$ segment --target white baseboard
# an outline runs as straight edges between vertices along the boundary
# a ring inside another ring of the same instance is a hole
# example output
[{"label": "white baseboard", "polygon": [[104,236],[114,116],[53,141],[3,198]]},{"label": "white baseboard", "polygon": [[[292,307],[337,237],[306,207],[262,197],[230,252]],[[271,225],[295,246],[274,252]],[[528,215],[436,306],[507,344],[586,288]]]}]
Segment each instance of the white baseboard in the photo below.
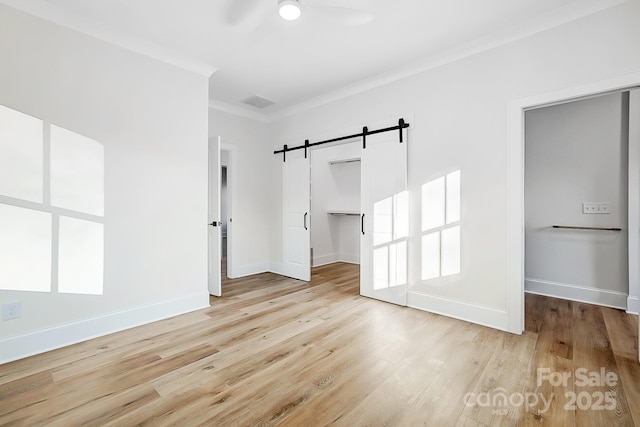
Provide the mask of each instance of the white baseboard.
[{"label": "white baseboard", "polygon": [[313,261],[313,267],[315,267],[341,262],[353,264],[359,264],[360,262],[359,256],[356,254],[352,254],[343,253],[339,254],[331,254],[319,256],[314,256]]},{"label": "white baseboard", "polygon": [[238,266],[233,266],[232,272],[233,276],[228,277],[234,279],[263,273],[273,271],[270,267],[269,263],[265,262],[264,263],[260,263]]},{"label": "white baseboard", "polygon": [[339,262],[343,262],[353,264],[360,264],[360,258],[358,254],[346,253],[341,253],[343,254],[339,254]]},{"label": "white baseboard", "polygon": [[331,264],[339,261],[338,255],[337,257],[336,254],[328,254],[326,255],[316,256],[314,255],[312,262],[312,266],[315,267]]},{"label": "white baseboard", "polygon": [[640,298],[636,297],[629,296],[627,299],[627,307],[626,309],[627,313],[634,314],[640,314]]},{"label": "white baseboard", "polygon": [[604,306],[626,310],[627,306],[627,294],[621,292],[562,283],[548,281],[529,278],[525,278],[525,292],[535,294],[553,297],[575,301]]},{"label": "white baseboard", "polygon": [[448,299],[431,295],[417,293],[409,291],[407,295],[407,305],[410,307],[446,316],[504,331],[508,331],[508,319],[507,312],[490,307],[477,305],[466,302]]},{"label": "white baseboard", "polygon": [[209,294],[205,292],[167,301],[107,314],[92,318],[56,326],[20,335],[0,339],[0,364],[9,362],[60,348],[141,325],[209,307]]},{"label": "white baseboard", "polygon": [[280,275],[285,276],[284,271],[282,264],[283,263],[277,262],[270,262],[269,265],[269,272]]}]

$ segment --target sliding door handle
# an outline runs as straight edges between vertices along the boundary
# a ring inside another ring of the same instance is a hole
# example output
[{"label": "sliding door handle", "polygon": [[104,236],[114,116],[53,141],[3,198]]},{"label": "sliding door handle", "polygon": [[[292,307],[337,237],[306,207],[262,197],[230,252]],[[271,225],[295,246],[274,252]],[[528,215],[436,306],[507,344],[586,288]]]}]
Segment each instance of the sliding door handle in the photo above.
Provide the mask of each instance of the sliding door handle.
[{"label": "sliding door handle", "polygon": [[307,230],[308,230],[307,223],[307,218],[308,214],[309,213],[305,212],[304,217],[304,229]]},{"label": "sliding door handle", "polygon": [[362,235],[365,235],[364,224],[364,219],[365,215],[364,212],[361,216],[361,229]]}]

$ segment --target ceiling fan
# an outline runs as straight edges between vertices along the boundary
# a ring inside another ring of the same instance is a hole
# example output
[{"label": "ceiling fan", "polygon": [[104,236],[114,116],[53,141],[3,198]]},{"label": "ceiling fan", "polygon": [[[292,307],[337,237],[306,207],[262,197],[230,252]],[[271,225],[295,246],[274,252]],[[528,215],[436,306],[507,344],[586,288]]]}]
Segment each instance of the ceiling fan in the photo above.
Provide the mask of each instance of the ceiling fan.
[{"label": "ceiling fan", "polygon": [[227,15],[227,22],[234,26],[248,26],[255,27],[258,21],[262,21],[277,13],[284,20],[295,20],[307,15],[329,20],[346,25],[361,25],[370,22],[374,19],[372,0],[242,0],[235,0],[230,3]]}]

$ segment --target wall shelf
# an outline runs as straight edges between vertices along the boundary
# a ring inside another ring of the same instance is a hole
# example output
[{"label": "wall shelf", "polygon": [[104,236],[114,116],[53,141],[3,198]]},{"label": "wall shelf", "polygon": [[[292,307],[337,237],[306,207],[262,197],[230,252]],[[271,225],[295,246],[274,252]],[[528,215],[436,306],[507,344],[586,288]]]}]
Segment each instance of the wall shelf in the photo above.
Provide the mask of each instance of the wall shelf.
[{"label": "wall shelf", "polygon": [[362,160],[359,158],[349,158],[345,159],[340,159],[330,160],[328,163],[331,165],[348,163],[359,162]]},{"label": "wall shelf", "polygon": [[360,212],[351,210],[339,210],[335,209],[333,210],[329,210],[328,209],[327,214],[332,215],[352,215],[359,216],[360,214]]}]

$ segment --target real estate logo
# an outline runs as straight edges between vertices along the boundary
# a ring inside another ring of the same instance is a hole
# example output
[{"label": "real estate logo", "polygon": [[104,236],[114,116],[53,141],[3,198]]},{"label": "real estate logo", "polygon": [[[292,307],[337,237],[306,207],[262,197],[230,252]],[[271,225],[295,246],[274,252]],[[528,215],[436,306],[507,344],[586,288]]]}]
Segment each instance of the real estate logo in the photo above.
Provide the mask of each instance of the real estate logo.
[{"label": "real estate logo", "polygon": [[[617,404],[615,388],[619,380],[618,374],[603,367],[597,371],[590,371],[586,368],[579,368],[574,371],[553,371],[549,368],[538,368],[536,372],[536,383],[537,389],[547,384],[553,387],[570,387],[569,381],[573,380],[573,390],[564,391],[565,404],[563,410],[590,410],[599,411],[606,410],[611,411],[616,409]],[[507,393],[506,389],[499,387],[491,391],[476,393],[471,392],[464,395],[463,401],[466,407],[481,407],[492,408],[493,415],[507,415],[511,409],[523,407],[527,412],[534,411],[541,415],[548,412],[555,397],[555,393],[545,394],[541,392],[522,392]],[[607,389],[602,391],[596,388]]]},{"label": "real estate logo", "polygon": [[[578,368],[573,373],[569,371],[557,372],[552,372],[550,368],[537,368],[537,386],[540,387],[546,382],[555,387],[568,387],[570,378],[574,379],[573,384],[574,388],[578,388],[587,389],[578,392],[573,390],[565,391],[564,396],[567,401],[564,406],[564,410],[574,410],[577,408],[581,410],[613,410],[617,407],[616,394],[615,390],[610,390],[617,386],[619,378],[616,372],[606,370],[606,368],[602,367],[597,371],[590,371],[585,368]],[[603,388],[607,388],[607,391],[595,390],[591,390],[596,387]]]}]

